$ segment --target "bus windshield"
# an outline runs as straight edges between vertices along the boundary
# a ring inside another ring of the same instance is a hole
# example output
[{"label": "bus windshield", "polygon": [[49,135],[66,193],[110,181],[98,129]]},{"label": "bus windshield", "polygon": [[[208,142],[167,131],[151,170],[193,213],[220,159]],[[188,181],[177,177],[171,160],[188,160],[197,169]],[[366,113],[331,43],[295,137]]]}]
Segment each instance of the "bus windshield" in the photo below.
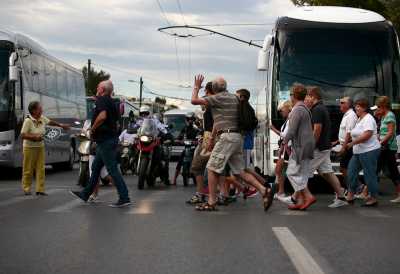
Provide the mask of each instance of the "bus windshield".
[{"label": "bus windshield", "polygon": [[345,96],[349,96],[355,100],[366,97],[372,105],[378,95],[388,95],[394,103],[399,101],[399,89],[398,54],[395,49],[395,41],[392,36],[391,30],[387,28],[373,29],[359,27],[355,28],[347,27],[343,28],[335,27],[332,23],[330,28],[325,27],[319,28],[315,26],[311,28],[289,27],[283,29],[278,32],[275,58],[274,89],[272,97],[272,120],[279,120],[276,109],[279,103],[289,99],[291,86],[297,82],[306,85],[319,86],[323,93],[323,101],[330,111],[331,115],[338,116],[336,120],[340,118],[340,114],[338,106],[338,99]]},{"label": "bus windshield", "polygon": [[8,68],[9,50],[1,49],[0,47],[0,112],[10,111],[9,110],[10,104],[9,99],[10,101],[10,96],[8,86]]}]

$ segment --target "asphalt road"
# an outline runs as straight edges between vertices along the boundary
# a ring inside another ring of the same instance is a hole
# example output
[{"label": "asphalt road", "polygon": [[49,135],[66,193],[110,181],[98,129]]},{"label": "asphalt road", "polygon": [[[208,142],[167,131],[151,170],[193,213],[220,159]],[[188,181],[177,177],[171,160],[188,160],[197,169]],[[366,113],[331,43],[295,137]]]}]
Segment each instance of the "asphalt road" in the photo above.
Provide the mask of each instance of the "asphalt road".
[{"label": "asphalt road", "polygon": [[388,200],[392,197],[387,193],[383,196],[379,207],[375,209],[364,209],[357,205],[336,209],[326,208],[334,196],[325,194],[317,196],[318,202],[306,212],[288,211],[283,204],[275,202],[269,212],[262,212],[260,196],[244,201],[240,198],[236,204],[221,208],[219,212],[198,212],[183,202],[195,191],[193,187],[184,188],[181,183],[176,187],[159,186],[154,190],[137,191],[136,178],[130,175],[125,177],[130,190],[133,206],[121,209],[110,208],[108,204],[116,200],[117,196],[113,187],[102,187],[100,195],[102,202],[95,204],[85,204],[75,200],[67,191],[74,186],[77,176],[77,170],[70,172],[50,172],[45,179],[49,197],[22,197],[18,177],[2,170],[0,175],[0,273],[136,273],[194,273],[198,274],[213,273],[286,273],[339,273],[344,274],[365,273],[400,273],[399,249],[400,245],[400,206],[389,205]]}]

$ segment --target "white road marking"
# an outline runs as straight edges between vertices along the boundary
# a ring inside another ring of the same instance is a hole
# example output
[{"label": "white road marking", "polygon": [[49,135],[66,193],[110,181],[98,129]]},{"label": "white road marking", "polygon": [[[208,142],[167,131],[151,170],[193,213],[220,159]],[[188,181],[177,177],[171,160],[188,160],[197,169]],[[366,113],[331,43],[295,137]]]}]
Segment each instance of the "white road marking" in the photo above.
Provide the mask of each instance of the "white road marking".
[{"label": "white road marking", "polygon": [[359,209],[358,208],[357,213],[365,217],[378,218],[389,218],[392,217],[388,215],[379,210],[375,209]]},{"label": "white road marking", "polygon": [[[47,212],[54,213],[60,213],[69,212],[74,208],[85,205],[91,205],[91,203],[84,203],[83,201],[76,198],[75,199],[71,196],[70,196],[72,200],[59,206],[57,206],[47,210]],[[92,204],[95,205],[101,203],[103,197],[110,194],[111,193],[113,193],[113,190],[109,189],[107,190],[100,190],[99,195],[100,202],[94,203]]]},{"label": "white road marking", "polygon": [[280,242],[296,269],[299,274],[324,274],[324,272],[321,268],[301,243],[297,239],[291,231],[286,227],[273,227],[272,229],[274,233]]},{"label": "white road marking", "polygon": [[[20,196],[11,198],[0,202],[0,207],[5,206],[13,205],[14,204],[29,200],[33,200],[42,198],[46,198],[44,197],[36,196],[35,193],[31,193],[33,194],[29,196]],[[47,191],[45,193],[52,194],[63,191],[65,190],[60,189],[51,189]],[[21,195],[23,195],[22,193]]]},{"label": "white road marking", "polygon": [[284,211],[279,211],[278,213],[279,215],[288,216],[304,216],[308,215],[308,212],[304,211],[296,210],[282,210]]}]

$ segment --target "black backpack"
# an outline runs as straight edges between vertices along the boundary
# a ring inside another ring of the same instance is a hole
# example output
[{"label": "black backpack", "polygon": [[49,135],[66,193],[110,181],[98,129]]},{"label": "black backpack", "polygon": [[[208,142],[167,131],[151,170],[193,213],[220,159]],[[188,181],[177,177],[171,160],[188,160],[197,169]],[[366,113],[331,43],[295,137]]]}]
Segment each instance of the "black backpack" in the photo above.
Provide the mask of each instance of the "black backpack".
[{"label": "black backpack", "polygon": [[239,100],[238,110],[239,112],[238,126],[240,130],[244,132],[253,131],[257,128],[258,124],[258,119],[256,118],[255,111],[248,101]]}]

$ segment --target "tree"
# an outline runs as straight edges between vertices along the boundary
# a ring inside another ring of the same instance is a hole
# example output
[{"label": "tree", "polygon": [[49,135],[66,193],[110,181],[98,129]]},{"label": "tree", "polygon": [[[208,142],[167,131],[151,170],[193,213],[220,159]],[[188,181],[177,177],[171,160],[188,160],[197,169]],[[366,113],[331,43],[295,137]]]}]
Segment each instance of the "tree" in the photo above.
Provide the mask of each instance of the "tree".
[{"label": "tree", "polygon": [[82,70],[83,75],[85,82],[86,95],[89,96],[93,96],[97,93],[96,92],[98,84],[102,81],[109,80],[111,75],[102,70],[98,71],[95,71],[92,67],[89,73],[89,82],[88,79],[88,70],[86,66],[84,66]]},{"label": "tree", "polygon": [[350,7],[361,8],[369,10],[374,11],[382,15],[392,22],[396,29],[399,30],[400,28],[400,0],[292,0],[293,3],[298,6],[306,5],[321,6],[341,6]]}]

